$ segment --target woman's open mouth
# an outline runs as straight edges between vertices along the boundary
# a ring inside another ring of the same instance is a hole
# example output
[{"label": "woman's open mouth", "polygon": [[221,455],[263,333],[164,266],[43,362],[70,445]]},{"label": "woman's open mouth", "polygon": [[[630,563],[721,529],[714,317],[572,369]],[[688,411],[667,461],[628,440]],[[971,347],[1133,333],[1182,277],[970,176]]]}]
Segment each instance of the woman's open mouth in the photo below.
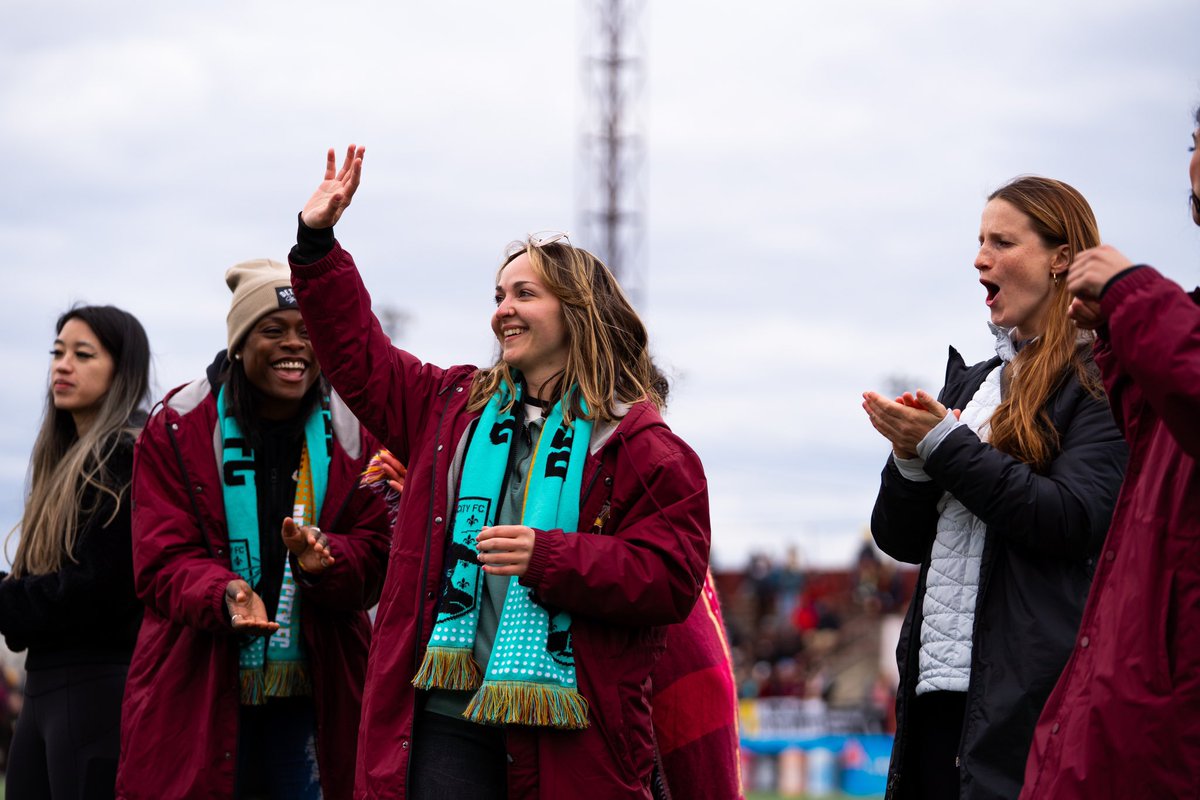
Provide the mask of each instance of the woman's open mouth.
[{"label": "woman's open mouth", "polygon": [[980,283],[984,286],[987,291],[986,303],[988,307],[992,306],[1000,289],[998,285],[989,281],[981,279]]},{"label": "woman's open mouth", "polygon": [[303,380],[307,367],[307,363],[299,359],[283,359],[273,363],[272,368],[285,380],[292,382],[297,382]]}]

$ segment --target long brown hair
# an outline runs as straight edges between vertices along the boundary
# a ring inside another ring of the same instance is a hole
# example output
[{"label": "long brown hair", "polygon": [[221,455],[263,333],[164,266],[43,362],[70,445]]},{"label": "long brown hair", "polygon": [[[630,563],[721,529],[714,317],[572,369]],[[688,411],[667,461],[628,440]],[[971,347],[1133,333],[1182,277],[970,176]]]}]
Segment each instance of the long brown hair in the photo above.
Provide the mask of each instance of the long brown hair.
[{"label": "long brown hair", "polygon": [[[647,330],[608,268],[594,255],[563,240],[539,246],[529,239],[513,243],[497,274],[522,253],[528,255],[534,273],[561,303],[568,340],[568,355],[565,369],[549,384],[546,399],[552,403],[576,386],[564,404],[564,419],[578,417],[604,422],[619,418],[618,405],[648,400],[661,409],[665,404],[669,390],[668,382],[649,356]],[[502,385],[515,390],[514,375],[501,357],[491,368],[479,370],[473,381],[468,410],[481,409]]]},{"label": "long brown hair", "polygon": [[47,389],[46,411],[31,456],[30,490],[19,526],[12,533],[20,532],[11,575],[17,577],[57,572],[68,559],[72,561],[80,515],[95,512],[95,505],[85,505],[88,488],[95,490],[96,503],[106,495],[114,501],[112,514],[103,523],[106,527],[116,516],[122,496],[129,490],[129,476],[111,476],[107,465],[122,437],[135,437],[140,419],[139,411],[148,396],[150,353],[147,337],[141,323],[129,313],[111,306],[85,306],[72,309],[58,319],[55,331],[59,334],[67,322],[76,318],[87,324],[113,359],[114,369],[111,385],[100,402],[96,417],[82,437],[78,435],[72,414],[54,407],[52,393]]},{"label": "long brown hair", "polygon": [[[1102,396],[1102,390],[1090,353],[1091,332],[1078,329],[1067,313],[1072,299],[1061,276],[1054,279],[1050,290],[1052,294],[1043,329],[1039,337],[1025,345],[1006,370],[1006,394],[992,416],[990,441],[993,446],[1031,465],[1036,471],[1044,471],[1056,455],[1061,442],[1046,409],[1047,401],[1073,371],[1083,386],[1096,397]],[[1076,189],[1060,181],[1036,176],[1026,176],[1012,180],[992,193],[987,200],[1003,199],[1026,215],[1044,246],[1049,248],[1068,247],[1068,265],[1078,253],[1101,243],[1096,220],[1088,203]]]}]

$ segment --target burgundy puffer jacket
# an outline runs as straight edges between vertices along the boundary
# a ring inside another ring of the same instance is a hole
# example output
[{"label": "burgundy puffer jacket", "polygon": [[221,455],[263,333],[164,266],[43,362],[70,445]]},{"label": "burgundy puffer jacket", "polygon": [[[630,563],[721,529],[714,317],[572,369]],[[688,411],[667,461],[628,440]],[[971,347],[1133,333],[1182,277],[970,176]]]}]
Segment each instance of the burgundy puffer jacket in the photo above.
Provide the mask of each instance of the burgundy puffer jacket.
[{"label": "burgundy puffer jacket", "polygon": [[1152,269],[1144,266],[1118,279],[1105,293],[1100,307],[1109,324],[1096,343],[1096,354],[1118,423],[1132,450],[1110,530],[1101,555],[1072,656],[1038,722],[1021,795],[1025,799],[1183,798],[1200,797],[1200,469],[1200,289],[1190,295]]},{"label": "burgundy puffer jacket", "polygon": [[[521,579],[545,604],[569,611],[579,687],[589,706],[589,727],[576,731],[510,727],[507,731],[509,798],[648,798],[656,750],[651,719],[651,671],[663,651],[667,625],[687,619],[705,582],[709,547],[708,487],[698,457],[669,429],[651,403],[634,405],[584,466],[579,518],[590,532],[538,531],[528,571]],[[357,416],[409,468],[371,648],[359,749],[355,796],[361,798],[406,798],[414,714],[418,696],[411,682],[429,637],[438,600],[451,499],[458,488],[449,485],[449,464],[477,414],[465,409],[475,367],[438,368],[392,346],[371,311],[369,296],[348,253],[338,245],[312,265],[292,263],[293,285],[317,354],[331,382]]]},{"label": "burgundy puffer jacket", "polygon": [[[174,798],[231,798],[235,793],[240,685],[238,675],[240,637],[232,630],[224,598],[225,585],[239,576],[231,569],[216,441],[216,399],[206,379],[173,390],[145,428],[136,448],[133,493],[133,548],[136,591],[147,607],[128,676],[122,715],[122,748],[116,795],[127,800]],[[381,494],[358,486],[360,474],[378,447],[335,395],[331,406],[334,448],[319,526],[327,533],[336,562],[313,581],[298,580],[301,596],[301,630],[310,660],[316,714],[318,759],[323,795],[330,800],[349,797],[371,626],[365,610],[376,602],[383,581],[388,543],[387,510]]]}]

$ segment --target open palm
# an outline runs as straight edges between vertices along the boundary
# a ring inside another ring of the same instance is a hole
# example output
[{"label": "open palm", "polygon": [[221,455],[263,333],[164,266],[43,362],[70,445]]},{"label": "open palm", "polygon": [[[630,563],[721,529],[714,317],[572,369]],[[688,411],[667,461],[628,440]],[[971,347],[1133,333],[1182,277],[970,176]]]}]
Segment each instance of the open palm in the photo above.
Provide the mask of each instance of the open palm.
[{"label": "open palm", "polygon": [[279,628],[278,623],[269,620],[268,613],[260,596],[254,592],[246,581],[238,579],[229,582],[226,588],[225,597],[226,608],[230,615],[230,622],[233,628],[242,633],[257,635],[269,635]]},{"label": "open palm", "polygon": [[308,228],[320,229],[333,227],[350,203],[360,181],[365,147],[351,144],[348,148],[341,170],[337,170],[334,148],[329,148],[324,179],[316,189],[301,212],[301,219]]}]

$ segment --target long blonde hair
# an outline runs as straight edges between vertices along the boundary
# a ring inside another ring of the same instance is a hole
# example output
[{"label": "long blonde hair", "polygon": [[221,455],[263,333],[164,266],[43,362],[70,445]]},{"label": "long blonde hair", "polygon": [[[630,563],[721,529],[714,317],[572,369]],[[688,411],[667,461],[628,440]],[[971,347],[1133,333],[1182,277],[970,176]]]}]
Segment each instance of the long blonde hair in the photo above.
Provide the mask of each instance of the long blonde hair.
[{"label": "long blonde hair", "polygon": [[[1060,441],[1045,407],[1051,396],[1073,370],[1086,390],[1099,398],[1102,390],[1088,347],[1094,337],[1092,333],[1078,328],[1067,314],[1071,299],[1064,280],[1060,278],[1053,282],[1044,328],[1039,337],[1024,346],[1005,372],[1007,392],[991,418],[990,444],[1041,471],[1046,470],[1059,449]],[[1035,176],[1025,176],[1013,180],[992,193],[987,200],[1003,199],[1026,215],[1046,248],[1068,247],[1068,264],[1081,251],[1101,244],[1096,220],[1088,203],[1076,189],[1061,181]]]},{"label": "long blonde hair", "polygon": [[[71,413],[56,409],[48,389],[44,417],[31,454],[30,488],[20,524],[8,536],[20,532],[11,574],[14,578],[57,572],[68,558],[72,561],[80,515],[94,513],[105,495],[113,500],[113,511],[102,524],[109,525],[116,516],[122,498],[129,488],[129,477],[111,475],[107,464],[124,437],[136,437],[137,427],[131,422],[149,394],[149,348],[145,331],[135,317],[113,306],[83,306],[70,310],[57,319],[56,334],[73,318],[86,322],[114,360],[113,380],[99,407],[94,421],[82,437],[78,436]],[[86,502],[89,489],[94,490],[92,503]]]},{"label": "long blonde hair", "polygon": [[[539,246],[529,239],[513,243],[497,274],[522,253],[528,255],[534,273],[560,302],[567,331],[568,353],[566,366],[550,385],[546,400],[554,403],[572,387],[577,387],[564,402],[564,418],[569,420],[576,416],[603,422],[618,419],[617,405],[647,400],[660,408],[665,405],[670,385],[651,359],[646,328],[608,268],[591,253],[562,241]],[[474,379],[467,409],[480,410],[503,385],[515,391],[514,373],[501,357],[491,368],[479,370]]]}]

